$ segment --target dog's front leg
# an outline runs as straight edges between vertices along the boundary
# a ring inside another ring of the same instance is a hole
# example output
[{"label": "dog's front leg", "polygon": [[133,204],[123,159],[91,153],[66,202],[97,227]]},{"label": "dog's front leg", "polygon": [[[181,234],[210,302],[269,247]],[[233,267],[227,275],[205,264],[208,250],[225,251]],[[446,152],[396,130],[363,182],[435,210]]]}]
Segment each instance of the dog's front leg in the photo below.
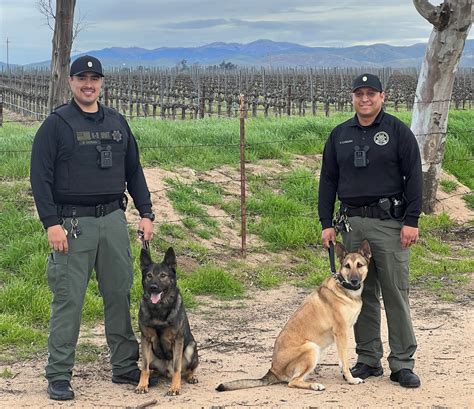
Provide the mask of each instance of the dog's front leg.
[{"label": "dog's front leg", "polygon": [[152,360],[153,351],[152,350],[152,345],[153,339],[146,335],[142,334],[141,339],[142,361],[142,366],[141,370],[139,383],[134,391],[137,393],[147,393],[148,391],[150,373],[150,369],[149,367]]},{"label": "dog's front leg", "polygon": [[342,372],[346,381],[350,384],[356,384],[363,383],[362,379],[353,377],[350,371],[347,349],[348,345],[348,336],[346,328],[338,328],[334,334],[338,354],[341,367],[342,365]]},{"label": "dog's front leg", "polygon": [[180,394],[181,380],[181,375],[182,363],[183,355],[184,341],[182,334],[178,334],[175,339],[173,347],[173,369],[172,380],[171,385],[167,394],[172,396]]}]

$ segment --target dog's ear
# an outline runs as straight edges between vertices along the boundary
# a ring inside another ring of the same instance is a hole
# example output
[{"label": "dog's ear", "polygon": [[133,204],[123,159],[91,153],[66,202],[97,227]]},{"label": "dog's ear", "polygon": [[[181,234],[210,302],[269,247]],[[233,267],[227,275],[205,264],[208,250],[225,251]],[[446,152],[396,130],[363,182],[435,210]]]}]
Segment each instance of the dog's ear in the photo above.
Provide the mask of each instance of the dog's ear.
[{"label": "dog's ear", "polygon": [[368,262],[372,256],[371,250],[370,247],[368,240],[364,239],[361,244],[358,251]]},{"label": "dog's ear", "polygon": [[176,257],[174,250],[172,247],[169,247],[165,254],[163,262],[167,265],[173,269],[176,269],[177,266]]},{"label": "dog's ear", "polygon": [[336,242],[335,251],[336,249],[336,255],[341,264],[342,264],[343,261],[348,252],[342,243],[338,242]]},{"label": "dog's ear", "polygon": [[140,256],[140,260],[141,270],[144,271],[148,269],[148,268],[152,263],[151,257],[149,252],[150,251],[143,248],[141,250]]}]

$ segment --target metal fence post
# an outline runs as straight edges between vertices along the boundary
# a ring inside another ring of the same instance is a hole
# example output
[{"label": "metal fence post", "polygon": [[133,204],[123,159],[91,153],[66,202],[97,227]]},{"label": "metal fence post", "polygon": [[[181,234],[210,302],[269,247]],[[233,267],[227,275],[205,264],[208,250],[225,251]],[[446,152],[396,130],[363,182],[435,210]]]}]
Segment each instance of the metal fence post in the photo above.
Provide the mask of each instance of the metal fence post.
[{"label": "metal fence post", "polygon": [[240,162],[241,184],[241,257],[246,258],[247,247],[246,238],[246,185],[245,162],[245,119],[246,109],[245,98],[243,94],[240,94]]}]

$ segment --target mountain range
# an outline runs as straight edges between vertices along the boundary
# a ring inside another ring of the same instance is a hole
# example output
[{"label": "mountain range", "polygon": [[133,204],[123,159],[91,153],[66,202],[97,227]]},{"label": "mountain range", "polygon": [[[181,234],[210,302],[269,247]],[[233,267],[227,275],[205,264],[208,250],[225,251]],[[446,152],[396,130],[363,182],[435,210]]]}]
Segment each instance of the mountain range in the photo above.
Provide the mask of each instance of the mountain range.
[{"label": "mountain range", "polygon": [[[374,68],[389,67],[397,68],[410,67],[419,67],[425,54],[427,43],[419,43],[409,46],[393,46],[385,44],[362,45],[349,47],[309,47],[294,43],[282,42],[276,42],[269,40],[259,40],[246,44],[217,42],[197,47],[162,47],[154,49],[112,47],[99,50],[93,50],[72,56],[74,58],[88,53],[100,59],[105,67],[136,67],[140,66],[151,67],[173,67],[179,64],[184,60],[187,66],[195,65],[206,66],[218,65],[225,61],[239,66],[270,67],[370,67]],[[466,40],[460,63],[460,67],[474,67],[474,40]],[[26,65],[26,67],[49,66],[49,60]]]}]

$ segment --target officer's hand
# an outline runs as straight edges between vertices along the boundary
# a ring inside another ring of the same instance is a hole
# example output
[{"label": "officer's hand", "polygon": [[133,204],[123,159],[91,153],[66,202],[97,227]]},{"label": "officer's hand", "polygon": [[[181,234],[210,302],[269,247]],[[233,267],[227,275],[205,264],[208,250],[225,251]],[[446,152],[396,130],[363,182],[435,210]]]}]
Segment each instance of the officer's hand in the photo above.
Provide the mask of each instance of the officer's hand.
[{"label": "officer's hand", "polygon": [[48,241],[50,246],[54,251],[68,253],[68,243],[65,230],[59,225],[55,225],[48,227],[47,231]]},{"label": "officer's hand", "polygon": [[332,226],[331,228],[327,228],[322,230],[322,243],[324,248],[328,249],[331,241],[335,246],[336,242],[336,234],[335,230]]},{"label": "officer's hand", "polygon": [[142,218],[140,221],[138,230],[142,232],[143,232],[143,237],[138,237],[142,240],[145,241],[151,241],[153,237],[153,223],[150,219],[146,218]]},{"label": "officer's hand", "polygon": [[402,248],[408,248],[413,244],[415,244],[418,240],[419,236],[419,232],[418,228],[413,227],[409,226],[403,226],[401,230],[400,236]]}]

